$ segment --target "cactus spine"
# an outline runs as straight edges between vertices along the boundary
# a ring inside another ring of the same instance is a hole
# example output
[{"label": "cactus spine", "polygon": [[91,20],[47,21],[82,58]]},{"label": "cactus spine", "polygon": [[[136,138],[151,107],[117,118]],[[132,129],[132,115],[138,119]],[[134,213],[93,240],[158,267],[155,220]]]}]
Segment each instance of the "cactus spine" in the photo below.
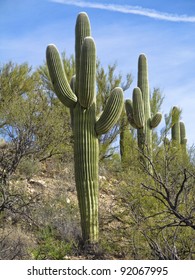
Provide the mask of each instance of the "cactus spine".
[{"label": "cactus spine", "polygon": [[54,45],[47,46],[46,57],[50,75],[56,94],[63,104],[70,108],[73,124],[74,150],[75,172],[75,177],[78,201],[80,210],[82,234],[83,239],[85,243],[93,244],[98,242],[98,195],[99,191],[98,176],[99,147],[98,142],[99,135],[106,133],[115,123],[119,119],[123,106],[123,92],[121,88],[117,87],[112,91],[104,111],[98,119],[96,116],[96,98],[95,94],[96,66],[96,50],[94,41],[90,34],[90,24],[89,19],[86,13],[80,13],[77,18],[75,32],[76,37],[75,44],[76,66],[76,77],[73,77],[70,87],[66,78],[59,53]]},{"label": "cactus spine", "polygon": [[152,159],[152,129],[158,126],[162,118],[162,114],[158,112],[151,118],[150,97],[149,93],[148,72],[147,60],[145,54],[140,54],[138,62],[138,84],[137,82],[138,87],[133,90],[133,100],[126,100],[126,112],[130,123],[133,127],[137,129],[138,146],[140,150],[146,154]]}]

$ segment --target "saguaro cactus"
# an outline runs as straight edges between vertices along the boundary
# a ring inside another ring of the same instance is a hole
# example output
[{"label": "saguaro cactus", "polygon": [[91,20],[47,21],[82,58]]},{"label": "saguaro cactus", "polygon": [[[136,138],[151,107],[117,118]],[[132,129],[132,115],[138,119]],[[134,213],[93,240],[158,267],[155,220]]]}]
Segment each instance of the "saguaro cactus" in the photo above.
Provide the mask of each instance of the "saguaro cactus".
[{"label": "saguaro cactus", "polygon": [[145,153],[150,157],[152,157],[152,129],[158,126],[162,118],[162,114],[158,112],[151,118],[150,97],[149,92],[148,73],[147,60],[145,54],[140,54],[138,62],[138,87],[133,89],[133,100],[126,100],[125,104],[127,116],[130,123],[133,127],[137,129],[138,146],[141,151]]},{"label": "saguaro cactus", "polygon": [[181,145],[182,150],[185,152],[187,152],[187,150],[186,143],[187,145],[186,131],[184,122],[183,122],[179,120],[180,114],[180,109],[176,106],[174,106],[172,110],[172,122],[171,133],[173,145]]},{"label": "saguaro cactus", "polygon": [[92,244],[98,242],[98,235],[99,231],[98,220],[98,195],[99,191],[98,176],[98,170],[99,152],[98,139],[99,135],[106,133],[113,126],[120,116],[123,106],[123,92],[121,88],[117,87],[111,93],[110,97],[104,110],[100,117],[96,117],[96,89],[95,85],[96,79],[96,49],[94,41],[90,34],[90,24],[89,19],[86,13],[80,13],[77,18],[75,31],[76,35],[75,45],[76,67],[76,77],[74,76],[71,82],[71,87],[68,83],[62,64],[59,53],[54,45],[47,46],[46,57],[50,75],[56,94],[63,104],[70,108],[73,122],[74,150],[75,172],[75,177],[81,220],[82,235],[84,242]]}]

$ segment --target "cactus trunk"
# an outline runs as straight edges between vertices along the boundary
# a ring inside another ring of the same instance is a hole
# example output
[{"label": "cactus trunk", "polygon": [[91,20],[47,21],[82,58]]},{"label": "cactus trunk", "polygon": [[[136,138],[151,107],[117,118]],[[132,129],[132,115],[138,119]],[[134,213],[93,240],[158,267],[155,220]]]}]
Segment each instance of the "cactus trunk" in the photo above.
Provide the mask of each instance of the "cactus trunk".
[{"label": "cactus trunk", "polygon": [[94,242],[98,242],[98,194],[99,190],[98,181],[98,168],[99,152],[98,139],[94,129],[95,123],[95,104],[88,109],[89,110],[84,110],[78,103],[74,110],[74,149],[75,171],[75,177],[79,206],[80,210],[81,220],[82,235],[84,240],[87,241],[89,240]]},{"label": "cactus trunk", "polygon": [[143,151],[145,150],[146,153],[151,159],[152,155],[152,130],[150,125],[151,115],[150,103],[149,88],[148,75],[148,71],[147,60],[145,55],[141,54],[139,57],[138,64],[138,87],[140,88],[142,95],[143,107],[145,119],[144,127],[138,130],[138,144],[139,148]]}]

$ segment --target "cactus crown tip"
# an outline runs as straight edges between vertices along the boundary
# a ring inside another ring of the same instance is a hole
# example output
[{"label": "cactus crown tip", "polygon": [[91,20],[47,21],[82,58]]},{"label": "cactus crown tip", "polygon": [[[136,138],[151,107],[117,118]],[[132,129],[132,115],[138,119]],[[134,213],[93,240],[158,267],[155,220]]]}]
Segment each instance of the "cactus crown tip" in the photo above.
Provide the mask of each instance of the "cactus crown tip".
[{"label": "cactus crown tip", "polygon": [[84,11],[81,11],[81,13],[80,11],[78,15],[83,15],[81,14],[86,15],[88,14]]},{"label": "cactus crown tip", "polygon": [[139,56],[138,61],[138,63],[141,67],[142,64],[147,65],[147,56],[143,53],[142,52]]},{"label": "cactus crown tip", "polygon": [[114,88],[115,90],[123,92],[122,88],[118,86]]},{"label": "cactus crown tip", "polygon": [[95,42],[92,36],[86,36],[84,39],[84,41],[89,40],[93,41],[94,42]]},{"label": "cactus crown tip", "polygon": [[88,19],[88,14],[85,12],[83,11],[79,13],[78,16],[79,17],[87,17]]},{"label": "cactus crown tip", "polygon": [[47,49],[50,48],[55,47],[56,48],[55,44],[51,43],[52,44],[48,44]]},{"label": "cactus crown tip", "polygon": [[179,106],[175,106],[177,105],[173,106],[173,108],[171,109],[175,110],[179,110]]},{"label": "cactus crown tip", "polygon": [[139,57],[142,58],[146,58],[146,54],[145,53],[141,53]]},{"label": "cactus crown tip", "polygon": [[53,49],[57,49],[57,48],[54,44],[48,44],[46,48],[46,57]]}]

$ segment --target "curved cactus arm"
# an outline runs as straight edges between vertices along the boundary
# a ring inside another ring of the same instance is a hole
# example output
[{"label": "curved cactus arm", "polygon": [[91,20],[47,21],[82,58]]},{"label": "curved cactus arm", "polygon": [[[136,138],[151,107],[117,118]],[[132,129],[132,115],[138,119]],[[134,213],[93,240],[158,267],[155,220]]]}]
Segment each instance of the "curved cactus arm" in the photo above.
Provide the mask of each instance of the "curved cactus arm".
[{"label": "curved cactus arm", "polygon": [[96,50],[95,43],[92,37],[86,37],[84,40],[82,47],[81,58],[80,70],[79,87],[79,93],[78,97],[80,105],[85,108],[89,108],[92,104],[94,102],[95,92],[96,72]]},{"label": "curved cactus arm", "polygon": [[133,108],[132,101],[129,99],[125,101],[125,108],[127,116],[129,122],[132,127],[137,129],[138,128],[136,124],[135,123],[133,113]]},{"label": "curved cactus arm", "polygon": [[153,116],[153,117],[150,122],[150,127],[152,128],[156,128],[158,126],[162,119],[162,113],[158,112]]},{"label": "curved cactus arm", "polygon": [[137,128],[143,128],[144,126],[145,119],[144,116],[144,110],[142,98],[142,94],[140,88],[136,87],[138,88],[134,88],[133,93],[133,115],[134,121],[136,124]]},{"label": "curved cactus arm", "polygon": [[81,51],[82,47],[85,37],[91,36],[91,31],[90,22],[88,16],[85,12],[81,12],[77,17],[75,28],[75,51],[76,69],[76,85],[75,94],[78,95],[79,93],[78,88],[79,90],[79,82],[80,74],[79,76],[80,70],[80,66],[81,60],[80,62],[81,55]]},{"label": "curved cactus arm", "polygon": [[46,58],[50,76],[52,81],[53,86],[56,94],[62,103],[66,106],[70,108],[75,106],[77,102],[77,98],[76,96],[71,89],[71,88],[67,80],[65,72],[62,63],[59,53],[55,45],[51,44],[52,45],[48,45],[46,52]]},{"label": "curved cactus arm", "polygon": [[123,107],[123,90],[119,87],[117,87],[112,91],[104,110],[101,116],[97,122],[96,121],[95,129],[97,134],[99,135],[107,133],[118,120],[121,114]]}]

